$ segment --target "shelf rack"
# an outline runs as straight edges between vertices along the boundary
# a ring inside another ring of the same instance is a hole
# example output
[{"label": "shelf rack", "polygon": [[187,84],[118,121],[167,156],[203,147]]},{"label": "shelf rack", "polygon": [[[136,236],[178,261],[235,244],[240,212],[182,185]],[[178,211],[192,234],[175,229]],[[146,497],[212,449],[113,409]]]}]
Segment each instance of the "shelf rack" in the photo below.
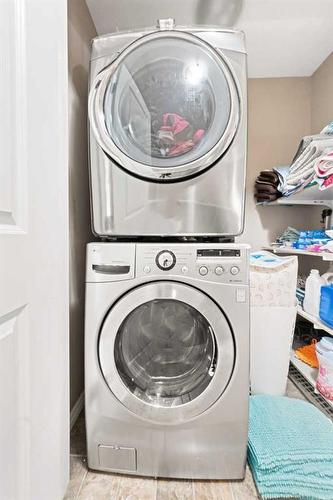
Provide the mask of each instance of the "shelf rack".
[{"label": "shelf rack", "polygon": [[[293,350],[290,358],[291,366],[289,376],[304,394],[315,404],[327,413],[333,420],[333,402],[326,399],[314,391],[317,375],[317,369],[312,368],[296,358]],[[323,191],[319,190],[318,186],[313,186],[287,197],[282,197],[273,202],[265,202],[257,203],[258,206],[283,206],[287,207],[298,206],[311,206],[326,207],[333,210],[333,188],[329,188]],[[330,262],[330,270],[333,270],[333,254],[321,252],[321,253],[299,250],[291,248],[281,248],[270,246],[263,248],[277,254],[302,255],[320,258]],[[312,323],[315,328],[321,329],[333,336],[333,330],[324,324],[318,319],[303,311],[302,307],[298,306],[297,313],[304,318]]]},{"label": "shelf rack", "polygon": [[313,324],[315,329],[319,329],[323,330],[328,333],[328,334],[333,336],[333,329],[323,323],[320,319],[313,316],[303,310],[301,306],[297,306],[297,313],[305,319]]},{"label": "shelf rack", "polygon": [[311,367],[297,358],[292,350],[291,358],[291,362],[289,374],[289,377],[302,393],[316,406],[327,414],[327,416],[333,420],[333,401],[328,400],[315,391],[315,387],[318,369]]},{"label": "shelf rack", "polygon": [[314,252],[302,250],[295,249],[290,247],[289,247],[266,246],[262,249],[270,251],[276,254],[300,255],[303,255],[322,258],[324,261],[333,262],[333,253],[327,252]]},{"label": "shelf rack", "polygon": [[288,196],[279,198],[275,201],[271,202],[265,202],[257,203],[257,205],[266,206],[286,206],[303,205],[307,205],[324,206],[333,209],[333,188],[329,188],[323,191],[320,191],[317,186],[312,186],[301,191],[293,195]]},{"label": "shelf rack", "polygon": [[[303,376],[311,385],[314,389],[316,382],[318,369],[317,368],[313,368],[308,365],[296,357],[294,351],[292,351],[291,358],[291,362],[292,364]],[[333,401],[330,401],[325,398],[324,398],[327,403],[333,408]]]}]

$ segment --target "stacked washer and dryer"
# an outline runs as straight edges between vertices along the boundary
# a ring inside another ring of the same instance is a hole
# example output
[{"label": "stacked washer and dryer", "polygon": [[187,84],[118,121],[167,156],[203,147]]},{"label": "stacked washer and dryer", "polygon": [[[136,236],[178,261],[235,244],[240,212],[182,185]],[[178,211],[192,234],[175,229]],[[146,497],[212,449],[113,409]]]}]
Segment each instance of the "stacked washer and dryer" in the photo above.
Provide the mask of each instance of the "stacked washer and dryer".
[{"label": "stacked washer and dryer", "polygon": [[234,237],[243,231],[246,149],[246,58],[243,33],[231,30],[177,27],[172,20],[160,20],[157,28],[98,37],[92,43],[89,103],[90,165],[92,227],[101,241],[88,244],[86,280],[85,370],[86,418],[89,468],[131,474],[180,478],[239,479],[244,477],[247,445],[249,377],[249,299],[248,246],[234,243]]}]

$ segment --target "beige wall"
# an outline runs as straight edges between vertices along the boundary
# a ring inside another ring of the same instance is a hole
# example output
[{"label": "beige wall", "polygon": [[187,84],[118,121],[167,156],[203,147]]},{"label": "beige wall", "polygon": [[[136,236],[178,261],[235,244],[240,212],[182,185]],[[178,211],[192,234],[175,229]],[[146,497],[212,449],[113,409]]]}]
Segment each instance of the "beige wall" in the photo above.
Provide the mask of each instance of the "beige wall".
[{"label": "beige wall", "polygon": [[312,96],[311,109],[311,128],[313,133],[319,133],[327,123],[333,120],[333,52],[321,65],[311,77]]},{"label": "beige wall", "polygon": [[249,114],[248,125],[248,151],[247,180],[246,184],[247,194],[245,216],[245,229],[243,235],[237,240],[250,243],[253,249],[258,249],[274,240],[279,233],[289,225],[299,228],[311,228],[313,224],[313,215],[319,211],[310,207],[256,207],[253,195],[255,178],[262,169],[270,169],[277,165],[289,165],[295,153],[301,137],[311,132],[311,83],[310,78],[298,78],[250,79],[248,83],[248,110]]},{"label": "beige wall", "polygon": [[88,178],[87,151],[87,134],[86,130],[87,114],[87,92],[90,50],[90,41],[96,34],[95,28],[92,21],[84,0],[68,0],[68,36],[69,58],[69,166],[70,218],[70,355],[70,370],[71,378],[70,387],[71,409],[83,391],[84,372],[83,367],[84,337],[84,288],[85,266],[85,244],[92,239],[90,224]]}]

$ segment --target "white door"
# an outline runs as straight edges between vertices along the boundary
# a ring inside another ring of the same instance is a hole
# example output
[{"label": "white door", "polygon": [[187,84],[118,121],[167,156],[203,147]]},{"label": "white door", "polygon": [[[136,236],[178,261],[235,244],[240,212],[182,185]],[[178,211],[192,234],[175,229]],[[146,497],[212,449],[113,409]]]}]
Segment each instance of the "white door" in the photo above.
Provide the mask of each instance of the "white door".
[{"label": "white door", "polygon": [[67,9],[65,0],[0,0],[1,79],[0,83],[0,359],[0,500],[58,500],[63,497],[68,479],[69,412],[68,403],[68,224],[67,159]]}]

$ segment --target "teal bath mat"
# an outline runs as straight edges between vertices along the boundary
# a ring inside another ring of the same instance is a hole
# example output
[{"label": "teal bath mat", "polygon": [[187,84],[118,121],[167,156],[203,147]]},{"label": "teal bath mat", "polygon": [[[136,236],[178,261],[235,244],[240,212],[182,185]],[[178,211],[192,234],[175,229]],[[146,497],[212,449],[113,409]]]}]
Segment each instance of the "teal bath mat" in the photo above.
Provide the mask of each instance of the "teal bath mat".
[{"label": "teal bath mat", "polygon": [[293,498],[327,500],[333,500],[333,423],[311,404],[300,400],[277,396],[258,395],[250,397],[248,460],[260,495],[264,498]]}]

